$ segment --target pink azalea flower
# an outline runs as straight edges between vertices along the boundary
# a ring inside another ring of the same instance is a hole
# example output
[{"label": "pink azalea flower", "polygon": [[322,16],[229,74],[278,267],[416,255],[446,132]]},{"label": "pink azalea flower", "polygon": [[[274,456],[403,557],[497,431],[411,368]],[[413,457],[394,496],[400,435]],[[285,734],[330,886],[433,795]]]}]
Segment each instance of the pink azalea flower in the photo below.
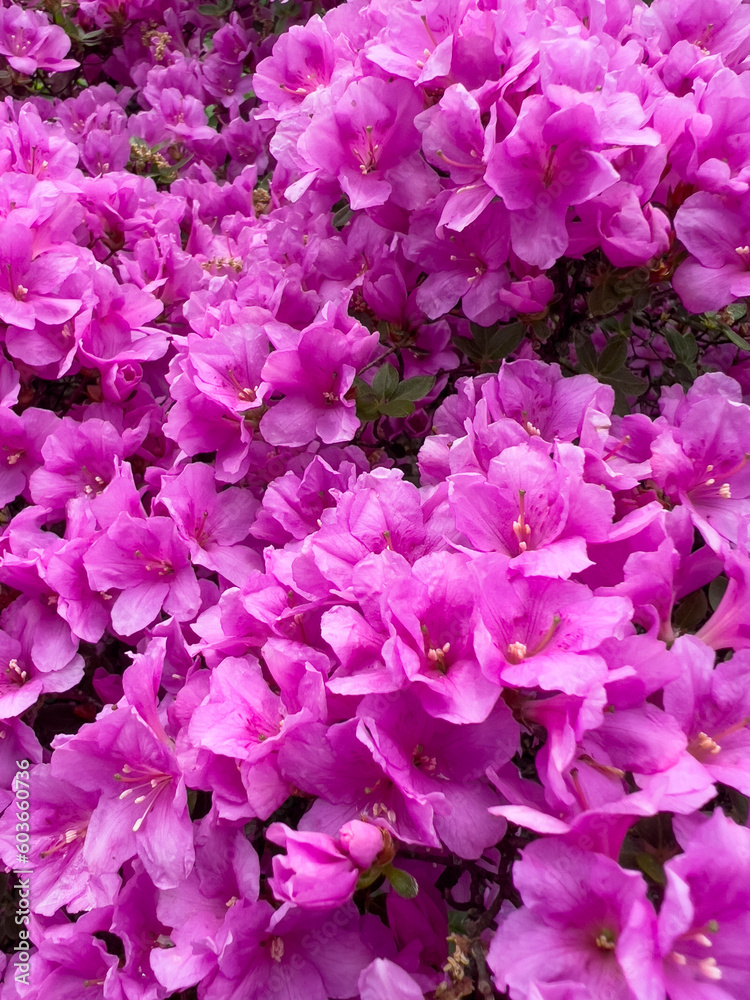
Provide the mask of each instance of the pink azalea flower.
[{"label": "pink azalea flower", "polygon": [[112,627],[122,635],[131,635],[150,624],[162,608],[180,620],[188,620],[197,613],[200,602],[199,586],[189,560],[187,544],[180,539],[173,521],[163,517],[141,518],[123,512],[102,535],[94,540],[84,556],[84,563],[91,588],[95,591],[120,590],[112,603]]},{"label": "pink azalea flower", "polygon": [[271,824],[266,833],[268,839],[286,849],[286,856],[275,855],[273,859],[273,876],[269,883],[277,899],[308,909],[333,909],[347,902],[352,896],[361,872],[369,868],[385,847],[383,832],[377,825],[354,820],[343,826],[335,838],[323,833],[297,832],[280,823]]},{"label": "pink azalea flower", "polygon": [[735,653],[731,659],[714,664],[714,652],[691,635],[676,639],[673,651],[681,659],[682,673],[664,687],[664,707],[683,729],[688,740],[687,750],[707,771],[710,779],[736,788],[744,794],[750,794],[750,695],[746,679],[750,674],[750,653],[745,650]]},{"label": "pink azalea flower", "polygon": [[545,838],[528,846],[514,869],[514,880],[525,905],[502,920],[492,941],[487,959],[499,989],[509,988],[514,1000],[531,1000],[533,983],[573,982],[597,996],[604,994],[615,1000],[664,1000],[664,988],[656,952],[656,915],[646,897],[646,886],[639,872],[622,870],[614,860]]},{"label": "pink azalea flower", "polygon": [[35,255],[31,233],[25,228],[12,221],[0,222],[0,320],[25,330],[32,330],[38,321],[50,324],[63,323],[73,317],[81,307],[83,301],[58,294],[65,288],[65,281],[79,264],[79,257],[72,247],[66,252],[52,250],[39,256]]},{"label": "pink azalea flower", "polygon": [[750,830],[737,824],[717,808],[710,818],[679,819],[675,821],[675,831],[686,852],[665,863],[667,886],[659,917],[659,945],[663,959],[664,978],[669,997],[673,1000],[740,1000],[746,987],[750,966],[745,945],[750,924],[746,901],[750,883]]},{"label": "pink azalea flower", "polygon": [[161,888],[174,888],[188,876],[194,861],[193,834],[187,803],[185,783],[172,746],[158,718],[156,700],[162,670],[165,640],[153,640],[146,654],[135,657],[125,676],[125,701],[119,708],[102,714],[95,722],[83,726],[76,735],[56,738],[51,764],[52,774],[89,793],[99,793],[99,800],[89,820],[82,857],[91,873],[98,876],[116,872],[125,861],[138,853],[155,885]]},{"label": "pink azalea flower", "polygon": [[70,48],[70,40],[62,27],[50,24],[47,18],[41,11],[27,10],[20,6],[11,5],[0,9],[0,54],[4,55],[13,69],[30,77],[39,69],[51,72],[61,72],[79,67],[76,60],[64,58]]}]

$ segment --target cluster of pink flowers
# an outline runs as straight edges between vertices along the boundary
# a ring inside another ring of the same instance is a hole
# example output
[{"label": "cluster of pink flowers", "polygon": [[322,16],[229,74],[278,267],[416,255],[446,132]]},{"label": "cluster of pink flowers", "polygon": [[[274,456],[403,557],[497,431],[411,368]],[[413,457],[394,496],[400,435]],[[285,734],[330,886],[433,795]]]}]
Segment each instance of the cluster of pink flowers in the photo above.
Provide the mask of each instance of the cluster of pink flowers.
[{"label": "cluster of pink flowers", "polygon": [[[7,951],[0,1000],[162,1000],[196,988],[199,1000],[439,1000],[506,994],[512,1000],[747,1000],[750,918],[750,379],[740,337],[686,366],[689,385],[663,384],[656,407],[621,406],[625,382],[605,384],[634,348],[592,323],[585,345],[561,342],[556,365],[548,348],[582,306],[574,275],[589,268],[594,292],[614,269],[660,300],[631,308],[666,324],[671,310],[719,313],[750,294],[750,3],[734,0],[350,0],[321,15],[271,5],[118,0],[0,4],[0,209],[0,858],[6,872],[29,871],[28,970]],[[17,797],[19,760],[31,771],[28,809]],[[581,372],[589,343],[601,379]],[[687,331],[671,331],[688,364],[691,357]]]}]

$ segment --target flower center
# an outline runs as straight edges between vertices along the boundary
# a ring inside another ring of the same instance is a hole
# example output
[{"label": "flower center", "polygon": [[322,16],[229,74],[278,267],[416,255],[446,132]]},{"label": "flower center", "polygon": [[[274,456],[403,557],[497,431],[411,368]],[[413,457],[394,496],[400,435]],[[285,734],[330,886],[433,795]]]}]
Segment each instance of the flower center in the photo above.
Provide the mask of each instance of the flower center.
[{"label": "flower center", "polygon": [[397,817],[395,812],[387,807],[385,803],[377,802],[372,805],[372,812],[373,818],[377,818],[381,816],[391,824],[395,824]]},{"label": "flower center", "polygon": [[506,658],[510,663],[517,664],[523,661],[527,655],[527,647],[523,642],[517,641],[509,644],[506,654]]},{"label": "flower center", "polygon": [[72,843],[85,837],[87,830],[87,825],[81,827],[68,829],[48,848],[40,853],[40,858],[44,859],[50,855],[65,849]]},{"label": "flower center", "polygon": [[144,560],[144,569],[149,572],[156,571],[159,576],[170,575],[174,573],[174,569],[170,561],[166,559],[158,559],[154,557],[145,556],[140,550],[135,550],[134,554],[136,558]]},{"label": "flower center", "polygon": [[377,168],[377,156],[379,148],[379,144],[373,142],[372,134],[373,132],[373,126],[368,124],[365,128],[366,147],[363,150],[352,148],[352,152],[354,156],[359,162],[359,168],[363,175],[366,175],[373,171]]},{"label": "flower center", "polygon": [[512,664],[516,664],[520,663],[527,658],[533,656],[542,651],[551,640],[555,632],[561,621],[561,615],[555,614],[547,631],[532,649],[528,649],[527,645],[520,641],[515,641],[509,644],[506,650],[506,661]]},{"label": "flower center", "polygon": [[595,938],[595,943],[597,948],[604,951],[613,951],[616,947],[616,942],[614,933],[611,930],[605,929]]},{"label": "flower center", "polygon": [[750,725],[750,717],[745,717],[734,724],[711,736],[702,731],[690,742],[687,748],[689,753],[701,762],[720,753],[722,749],[720,741]]},{"label": "flower center", "polygon": [[133,832],[138,832],[159,795],[172,781],[172,776],[150,769],[135,768],[126,763],[121,766],[121,771],[113,775],[114,780],[129,785],[118,796],[119,800],[123,800],[136,793],[133,802],[138,805],[146,803],[143,813],[137,818],[132,827]]},{"label": "flower center", "polygon": [[9,660],[6,672],[11,682],[19,687],[23,686],[28,679],[28,673],[19,666],[18,660],[14,658]]},{"label": "flower center", "polygon": [[436,645],[431,639],[427,625],[421,624],[421,631],[424,637],[424,651],[427,659],[440,673],[445,674],[448,668],[446,657],[449,653],[451,649],[451,643],[447,642],[440,646]]},{"label": "flower center", "polygon": [[282,937],[276,936],[271,940],[270,947],[270,953],[271,957],[275,962],[280,963],[284,954],[284,943]]},{"label": "flower center", "polygon": [[550,186],[553,180],[553,167],[555,154],[557,149],[557,145],[553,145],[550,149],[548,159],[544,170],[543,179],[543,183],[546,189]]},{"label": "flower center", "polygon": [[418,744],[413,751],[412,757],[414,766],[431,774],[437,769],[437,762],[436,758],[427,756],[424,752],[424,748],[422,744]]}]

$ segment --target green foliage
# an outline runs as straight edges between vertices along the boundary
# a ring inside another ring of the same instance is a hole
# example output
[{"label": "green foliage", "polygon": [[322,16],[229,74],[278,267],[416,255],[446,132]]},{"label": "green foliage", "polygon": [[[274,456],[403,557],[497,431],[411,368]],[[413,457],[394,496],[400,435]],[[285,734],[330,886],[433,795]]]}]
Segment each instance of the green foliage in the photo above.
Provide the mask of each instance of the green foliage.
[{"label": "green foliage", "polygon": [[456,335],[453,339],[453,344],[476,365],[480,371],[497,370],[499,363],[517,349],[525,335],[526,329],[522,322],[518,321],[513,323],[504,325],[496,324],[490,327],[482,327],[475,323],[470,324],[472,339]]},{"label": "green foliage", "polygon": [[356,390],[357,412],[358,417],[365,422],[374,420],[381,416],[396,417],[405,417],[414,412],[416,402],[424,398],[434,386],[435,379],[431,377],[418,376],[400,382],[397,369],[386,362],[377,371],[370,386],[361,378],[355,379],[354,385]]},{"label": "green foliage", "polygon": [[402,870],[389,865],[383,869],[383,872],[390,883],[394,891],[403,898],[408,899],[414,899],[418,894],[418,884],[414,877]]},{"label": "green foliage", "polygon": [[590,338],[584,334],[577,337],[575,345],[578,363],[577,371],[594,375],[600,381],[613,387],[618,398],[619,409],[627,408],[625,397],[642,395],[649,385],[645,380],[634,374],[627,365],[628,353],[628,340],[626,334],[620,333],[608,341],[600,353],[596,351]]}]

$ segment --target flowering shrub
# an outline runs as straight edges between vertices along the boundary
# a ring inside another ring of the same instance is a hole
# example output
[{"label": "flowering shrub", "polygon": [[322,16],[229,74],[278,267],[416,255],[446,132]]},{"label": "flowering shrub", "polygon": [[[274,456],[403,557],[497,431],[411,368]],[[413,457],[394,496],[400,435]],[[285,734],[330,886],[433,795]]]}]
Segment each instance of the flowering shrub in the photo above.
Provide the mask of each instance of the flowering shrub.
[{"label": "flowering shrub", "polygon": [[3,1],[0,17],[0,505],[0,827],[4,1000],[447,1000],[490,996],[535,1000],[747,1000],[750,918],[750,380],[745,299],[750,295],[750,6],[742,0],[350,0],[337,6],[148,0]]}]

